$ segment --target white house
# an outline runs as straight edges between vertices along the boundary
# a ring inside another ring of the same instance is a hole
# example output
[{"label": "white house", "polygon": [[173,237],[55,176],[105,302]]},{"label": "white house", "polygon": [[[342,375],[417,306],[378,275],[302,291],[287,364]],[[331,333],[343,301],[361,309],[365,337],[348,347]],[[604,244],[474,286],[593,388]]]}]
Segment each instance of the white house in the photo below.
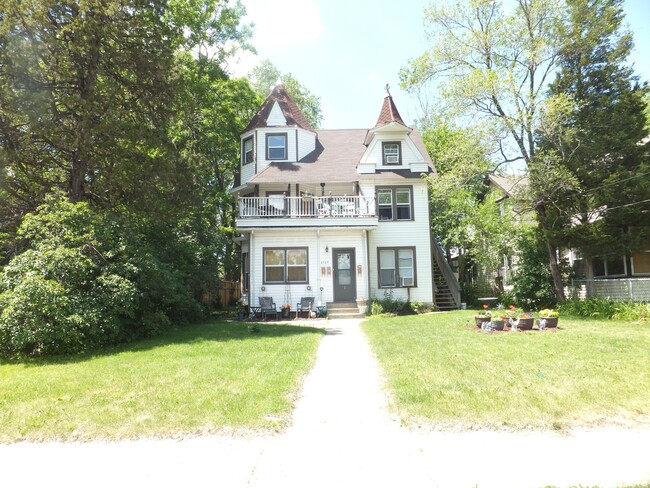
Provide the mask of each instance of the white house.
[{"label": "white house", "polygon": [[376,125],[371,129],[314,130],[282,85],[274,89],[241,135],[241,165],[235,188],[239,204],[236,222],[242,254],[242,283],[251,305],[258,305],[260,296],[271,296],[278,307],[287,302],[293,306],[303,297],[315,297],[315,305],[331,306],[361,298],[383,298],[387,292],[397,299],[435,303],[434,268],[434,247],[431,238],[427,183],[421,175],[434,173],[435,169],[418,132],[404,124],[390,95],[385,98]]}]

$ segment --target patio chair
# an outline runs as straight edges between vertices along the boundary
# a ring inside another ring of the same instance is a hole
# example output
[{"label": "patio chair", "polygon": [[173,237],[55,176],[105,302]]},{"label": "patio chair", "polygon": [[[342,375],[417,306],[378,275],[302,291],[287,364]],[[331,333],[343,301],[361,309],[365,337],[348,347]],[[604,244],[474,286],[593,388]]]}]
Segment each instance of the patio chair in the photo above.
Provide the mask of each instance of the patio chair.
[{"label": "patio chair", "polygon": [[265,320],[269,316],[274,316],[277,320],[278,314],[277,309],[272,297],[264,296],[266,297],[259,297],[259,303],[260,303],[262,319]]},{"label": "patio chair", "polygon": [[311,315],[315,298],[316,297],[302,297],[300,302],[297,303],[296,312],[296,319],[302,311],[307,313],[307,318],[311,318]]}]

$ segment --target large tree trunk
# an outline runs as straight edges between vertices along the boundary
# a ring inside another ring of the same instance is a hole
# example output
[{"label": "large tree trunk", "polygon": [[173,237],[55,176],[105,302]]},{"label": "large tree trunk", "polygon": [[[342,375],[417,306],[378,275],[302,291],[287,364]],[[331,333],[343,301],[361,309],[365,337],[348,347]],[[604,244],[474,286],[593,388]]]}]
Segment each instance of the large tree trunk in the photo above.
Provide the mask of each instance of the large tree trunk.
[{"label": "large tree trunk", "polygon": [[546,242],[549,258],[549,263],[553,280],[556,298],[559,304],[565,300],[563,280],[561,275],[557,258],[557,248],[547,240]]}]

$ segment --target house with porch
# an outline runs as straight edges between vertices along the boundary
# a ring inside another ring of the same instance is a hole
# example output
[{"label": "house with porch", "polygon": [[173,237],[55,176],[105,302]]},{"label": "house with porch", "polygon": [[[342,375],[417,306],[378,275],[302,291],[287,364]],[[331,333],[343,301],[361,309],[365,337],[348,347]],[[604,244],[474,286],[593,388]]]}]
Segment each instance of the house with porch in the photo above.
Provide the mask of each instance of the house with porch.
[{"label": "house with porch", "polygon": [[[404,123],[389,93],[385,98],[375,126],[368,129],[314,130],[283,86],[275,87],[241,135],[241,162],[234,189],[238,199],[238,214],[236,220],[242,257],[242,285],[250,306],[258,306],[260,297],[271,297],[278,308],[287,303],[294,309],[302,297],[314,297],[314,307],[332,307],[362,299],[391,297],[398,299],[434,304],[443,300],[444,286],[434,285],[434,275],[442,275],[431,236],[427,181],[422,177],[436,172],[418,132]],[[448,299],[457,307],[459,295]]]}]

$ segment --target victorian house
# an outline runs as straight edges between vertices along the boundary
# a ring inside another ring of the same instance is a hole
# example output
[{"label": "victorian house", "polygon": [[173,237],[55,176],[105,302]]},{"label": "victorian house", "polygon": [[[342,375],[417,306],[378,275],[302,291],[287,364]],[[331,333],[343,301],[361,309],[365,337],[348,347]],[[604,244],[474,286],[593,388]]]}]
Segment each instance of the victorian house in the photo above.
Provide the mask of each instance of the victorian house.
[{"label": "victorian house", "polygon": [[331,306],[360,299],[392,297],[396,299],[434,303],[442,301],[444,292],[449,294],[447,308],[458,306],[459,297],[447,292],[443,272],[438,268],[437,247],[431,237],[427,183],[422,175],[435,174],[435,169],[418,132],[404,124],[390,94],[385,97],[375,126],[369,129],[319,130],[313,129],[282,85],[274,89],[241,135],[241,164],[234,190],[238,197],[238,215],[236,221],[242,255],[242,280],[244,291],[251,305],[258,305],[260,297],[272,297],[275,304],[295,304],[303,297],[314,297],[314,305]]}]

